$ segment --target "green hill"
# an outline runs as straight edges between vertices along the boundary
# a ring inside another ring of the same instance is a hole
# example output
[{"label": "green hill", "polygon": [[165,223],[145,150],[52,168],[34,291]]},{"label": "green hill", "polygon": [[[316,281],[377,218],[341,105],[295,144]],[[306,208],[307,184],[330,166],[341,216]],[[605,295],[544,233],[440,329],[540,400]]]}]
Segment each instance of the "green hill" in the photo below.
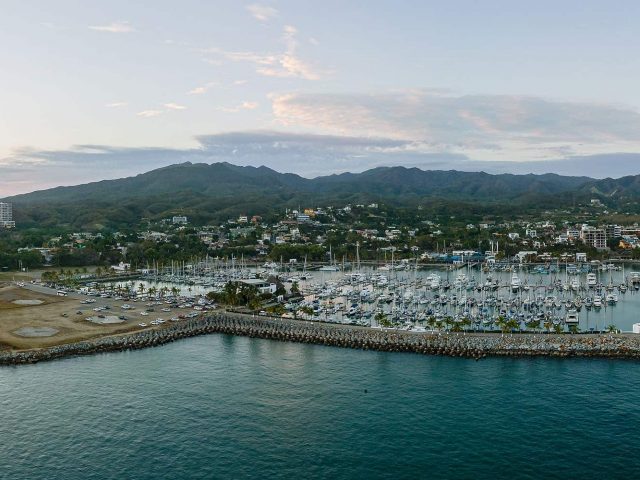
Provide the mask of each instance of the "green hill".
[{"label": "green hill", "polygon": [[210,164],[176,164],[132,177],[50,189],[6,198],[13,203],[17,222],[25,226],[43,226],[66,225],[86,228],[135,224],[142,218],[162,218],[178,213],[187,215],[197,222],[217,220],[241,213],[267,214],[277,208],[376,201],[410,205],[428,203],[468,205],[496,208],[500,205],[524,209],[543,208],[595,195],[608,199],[630,199],[640,193],[640,177],[624,177],[620,179],[595,180],[587,177],[572,177],[553,174],[536,175],[488,174],[483,172],[425,171],[417,168],[391,167],[376,168],[360,173],[347,173],[307,179],[297,175],[280,173],[266,167],[248,167],[236,166],[225,162]]}]

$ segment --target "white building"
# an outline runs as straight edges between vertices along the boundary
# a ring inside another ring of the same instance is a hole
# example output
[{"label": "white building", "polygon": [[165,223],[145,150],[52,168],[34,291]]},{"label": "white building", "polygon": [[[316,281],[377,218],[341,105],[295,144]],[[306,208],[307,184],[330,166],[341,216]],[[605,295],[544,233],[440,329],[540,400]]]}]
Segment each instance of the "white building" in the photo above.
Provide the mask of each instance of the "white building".
[{"label": "white building", "polygon": [[278,286],[274,283],[270,283],[260,279],[242,279],[241,283],[252,286],[256,287],[261,294],[267,293],[274,294]]},{"label": "white building", "polygon": [[580,237],[580,230],[574,229],[568,229],[566,233],[567,238],[570,239],[576,239]]},{"label": "white building", "polygon": [[131,264],[129,263],[125,263],[121,262],[117,265],[112,265],[111,268],[116,272],[126,272],[131,270]]},{"label": "white building", "polygon": [[0,202],[0,228],[15,228],[15,223],[12,217],[12,204],[8,203]]},{"label": "white building", "polygon": [[174,216],[172,219],[172,223],[175,224],[187,224],[188,222],[188,220],[186,216]]}]

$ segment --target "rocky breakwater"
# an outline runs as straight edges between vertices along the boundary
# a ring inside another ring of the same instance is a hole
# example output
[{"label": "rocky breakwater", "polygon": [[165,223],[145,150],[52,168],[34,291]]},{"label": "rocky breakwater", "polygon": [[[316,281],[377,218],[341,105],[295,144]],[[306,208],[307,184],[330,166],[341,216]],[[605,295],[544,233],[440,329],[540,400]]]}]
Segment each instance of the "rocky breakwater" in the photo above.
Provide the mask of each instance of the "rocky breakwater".
[{"label": "rocky breakwater", "polygon": [[408,352],[431,355],[444,355],[479,359],[488,356],[501,356],[596,357],[640,359],[640,335],[623,334],[613,335],[557,335],[525,334],[503,335],[499,334],[423,333],[383,330],[301,321],[268,318],[226,313],[217,313],[130,334],[106,337],[40,349],[0,352],[0,365],[13,365],[50,360],[70,356],[85,355],[113,351],[131,350],[157,346],[183,338],[210,333],[220,333],[258,338],[368,350],[395,352]]},{"label": "rocky breakwater", "polygon": [[607,335],[584,335],[510,334],[502,335],[498,333],[418,333],[394,330],[384,330],[320,323],[286,320],[257,318],[233,315],[222,319],[217,324],[218,332],[222,333],[283,341],[289,341],[368,350],[396,352],[409,352],[432,355],[442,355],[464,357],[479,359],[488,356],[512,356],[516,357],[533,356],[568,357],[640,358],[640,335],[627,334]]}]

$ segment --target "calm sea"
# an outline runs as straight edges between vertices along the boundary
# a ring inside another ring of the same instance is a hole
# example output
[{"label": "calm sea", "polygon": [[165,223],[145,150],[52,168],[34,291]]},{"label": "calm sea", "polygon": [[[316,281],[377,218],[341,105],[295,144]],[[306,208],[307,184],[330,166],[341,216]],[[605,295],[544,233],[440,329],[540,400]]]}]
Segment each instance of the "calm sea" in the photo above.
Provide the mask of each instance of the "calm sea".
[{"label": "calm sea", "polygon": [[27,366],[0,368],[0,479],[64,479],[375,478],[483,479],[508,478],[609,479],[640,478],[640,362],[594,360],[504,359],[473,360],[371,352],[217,335],[209,335],[141,351],[106,354]]}]

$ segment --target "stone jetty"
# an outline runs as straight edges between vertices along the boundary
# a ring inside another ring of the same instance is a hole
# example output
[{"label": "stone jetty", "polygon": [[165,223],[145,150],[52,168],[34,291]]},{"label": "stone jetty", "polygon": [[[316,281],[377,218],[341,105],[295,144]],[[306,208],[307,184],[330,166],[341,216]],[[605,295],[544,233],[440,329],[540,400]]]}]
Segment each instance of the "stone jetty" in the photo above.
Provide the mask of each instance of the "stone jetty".
[{"label": "stone jetty", "polygon": [[479,359],[489,356],[531,357],[535,356],[558,357],[590,357],[640,359],[640,335],[626,334],[576,335],[473,333],[421,333],[375,329],[313,322],[250,316],[232,313],[213,313],[156,328],[124,335],[112,336],[46,348],[23,351],[0,351],[0,365],[15,365],[104,352],[132,350],[156,346],[184,338],[206,334],[218,333],[282,341],[314,344],[357,349],[391,352],[409,352],[428,355],[441,355]]}]

